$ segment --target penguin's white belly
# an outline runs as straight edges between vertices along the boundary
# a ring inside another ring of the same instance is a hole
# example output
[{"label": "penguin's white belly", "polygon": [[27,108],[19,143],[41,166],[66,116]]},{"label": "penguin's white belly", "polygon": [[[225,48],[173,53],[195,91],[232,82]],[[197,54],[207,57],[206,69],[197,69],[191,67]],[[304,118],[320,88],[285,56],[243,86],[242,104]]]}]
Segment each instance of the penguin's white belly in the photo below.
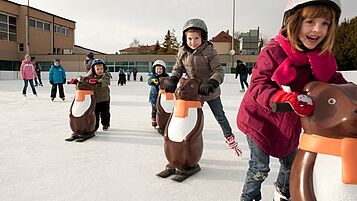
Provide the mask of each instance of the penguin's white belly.
[{"label": "penguin's white belly", "polygon": [[196,124],[198,116],[197,108],[189,108],[188,112],[188,116],[186,118],[176,117],[174,115],[175,111],[173,111],[173,114],[168,126],[168,138],[172,141],[176,142],[180,142],[184,141],[186,137],[194,128]]},{"label": "penguin's white belly", "polygon": [[91,104],[91,95],[85,95],[85,98],[83,102],[81,102],[74,100],[74,102],[72,108],[72,115],[75,117],[79,117],[83,116],[86,111],[90,108]]},{"label": "penguin's white belly", "polygon": [[322,154],[318,154],[315,163],[313,171],[313,186],[315,194],[317,201],[357,201],[357,185],[345,184],[342,181],[342,159],[339,157],[330,155]]},{"label": "penguin's white belly", "polygon": [[174,107],[175,99],[171,100],[167,100],[166,94],[161,94],[160,100],[160,104],[162,108],[163,108],[166,113],[171,113]]}]

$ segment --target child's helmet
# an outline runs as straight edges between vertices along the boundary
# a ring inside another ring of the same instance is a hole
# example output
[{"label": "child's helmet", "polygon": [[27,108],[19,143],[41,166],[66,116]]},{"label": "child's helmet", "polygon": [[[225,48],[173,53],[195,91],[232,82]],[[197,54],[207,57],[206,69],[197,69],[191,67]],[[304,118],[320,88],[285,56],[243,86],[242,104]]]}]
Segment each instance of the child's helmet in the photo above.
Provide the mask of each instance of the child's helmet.
[{"label": "child's helmet", "polygon": [[154,66],[159,65],[165,68],[166,68],[166,63],[162,60],[157,60],[153,63],[152,67],[156,67]]},{"label": "child's helmet", "polygon": [[183,27],[183,39],[184,45],[186,40],[185,33],[188,29],[193,28],[200,29],[202,32],[202,39],[207,40],[208,38],[208,30],[206,25],[204,21],[200,19],[196,18],[195,19],[191,19],[186,22],[185,23]]},{"label": "child's helmet", "polygon": [[99,59],[94,59],[91,64],[91,68],[92,67],[98,64],[103,64],[104,68],[105,66],[105,64],[103,60]]},{"label": "child's helmet", "polygon": [[286,19],[290,16],[298,9],[308,5],[318,4],[322,4],[329,5],[335,10],[336,14],[336,19],[337,23],[338,23],[341,12],[341,5],[340,0],[288,0],[288,2],[284,10],[283,26],[286,22]]}]

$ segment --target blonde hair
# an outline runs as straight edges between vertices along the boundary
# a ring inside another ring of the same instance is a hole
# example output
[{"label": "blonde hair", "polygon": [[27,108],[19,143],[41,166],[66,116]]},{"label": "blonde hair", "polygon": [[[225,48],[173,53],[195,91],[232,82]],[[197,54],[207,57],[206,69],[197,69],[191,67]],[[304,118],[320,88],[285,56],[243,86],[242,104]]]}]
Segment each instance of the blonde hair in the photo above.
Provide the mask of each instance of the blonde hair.
[{"label": "blonde hair", "polygon": [[317,48],[321,50],[321,55],[328,51],[331,51],[334,43],[335,37],[335,32],[337,25],[336,14],[334,10],[331,6],[325,5],[310,5],[302,8],[298,10],[293,14],[288,17],[285,25],[282,30],[282,32],[288,39],[291,44],[294,48],[298,49],[302,44],[298,37],[301,27],[303,20],[310,18],[310,19],[317,18],[323,18],[330,22],[330,24],[326,36],[317,47]]}]

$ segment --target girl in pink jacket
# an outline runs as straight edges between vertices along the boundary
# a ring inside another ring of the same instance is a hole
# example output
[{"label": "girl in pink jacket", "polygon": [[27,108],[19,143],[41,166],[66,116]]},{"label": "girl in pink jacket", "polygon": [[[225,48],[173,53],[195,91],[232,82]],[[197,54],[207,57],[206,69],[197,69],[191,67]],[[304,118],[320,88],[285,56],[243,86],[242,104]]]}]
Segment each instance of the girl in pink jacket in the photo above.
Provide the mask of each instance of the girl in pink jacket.
[{"label": "girl in pink jacket", "polygon": [[24,81],[24,85],[22,93],[25,98],[28,85],[29,82],[34,95],[37,97],[37,94],[33,81],[36,76],[36,73],[34,64],[31,60],[31,59],[30,55],[26,54],[24,58],[25,58],[22,62],[20,69],[21,76]]},{"label": "girl in pink jacket", "polygon": [[[336,28],[341,11],[340,0],[289,0],[284,14],[283,25],[279,34],[269,42],[259,55],[253,71],[250,85],[241,103],[237,117],[237,124],[240,130],[246,135],[250,151],[249,169],[247,173],[240,201],[262,200],[260,188],[263,182],[267,177],[270,170],[269,164],[271,156],[278,158],[280,165],[278,176],[275,183],[274,201],[285,201],[290,200],[289,180],[291,167],[296,153],[301,130],[300,117],[310,115],[314,110],[315,105],[310,97],[302,94],[304,86],[309,82],[315,80],[327,83],[343,84],[347,82],[337,70],[337,65],[334,57],[331,52]],[[290,104],[294,112],[272,113],[272,102],[285,102]]]}]

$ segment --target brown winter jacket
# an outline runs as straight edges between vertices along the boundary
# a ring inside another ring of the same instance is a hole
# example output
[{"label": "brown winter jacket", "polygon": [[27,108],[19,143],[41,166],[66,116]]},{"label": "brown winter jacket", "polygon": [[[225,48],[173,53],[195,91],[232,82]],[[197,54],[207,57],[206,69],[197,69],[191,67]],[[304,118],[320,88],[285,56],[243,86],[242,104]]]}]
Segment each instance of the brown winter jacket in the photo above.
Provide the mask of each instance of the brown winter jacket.
[{"label": "brown winter jacket", "polygon": [[94,94],[96,103],[107,101],[110,101],[110,91],[109,87],[110,83],[110,77],[108,73],[104,73],[104,74],[100,76],[96,75],[91,77],[95,77],[100,82],[97,84],[95,84],[94,90]]},{"label": "brown winter jacket", "polygon": [[[199,79],[204,83],[211,79],[217,80],[220,85],[224,79],[224,71],[220,64],[219,58],[216,51],[211,43],[204,40],[201,46],[191,53],[185,46],[180,47],[178,53],[176,57],[176,62],[173,68],[172,72],[172,76],[176,76],[177,78],[181,78],[183,73],[186,72],[189,78]],[[201,100],[202,102],[211,100],[216,98],[220,96],[221,91],[219,85],[209,96],[201,96]]]}]

